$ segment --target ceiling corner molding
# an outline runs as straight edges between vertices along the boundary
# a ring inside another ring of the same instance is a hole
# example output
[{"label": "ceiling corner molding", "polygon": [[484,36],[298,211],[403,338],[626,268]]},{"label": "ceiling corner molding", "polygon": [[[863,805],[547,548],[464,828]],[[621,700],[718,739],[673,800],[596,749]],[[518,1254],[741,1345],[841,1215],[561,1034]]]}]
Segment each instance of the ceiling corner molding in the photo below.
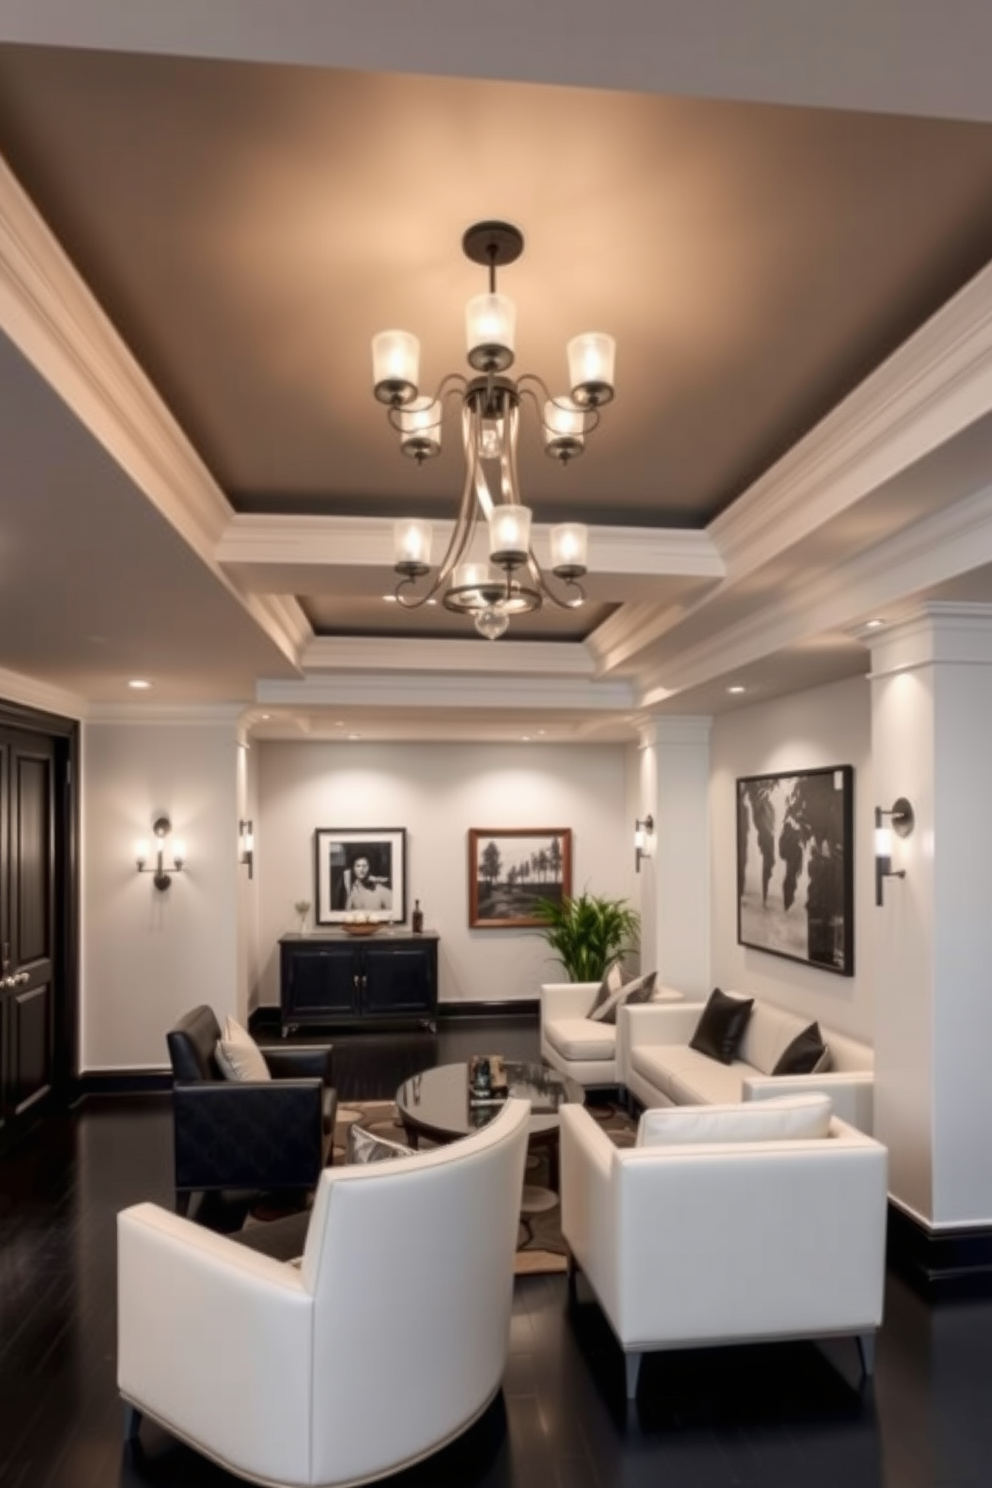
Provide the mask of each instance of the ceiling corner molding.
[{"label": "ceiling corner molding", "polygon": [[0,697],[5,701],[78,720],[86,717],[90,706],[84,696],[4,668],[0,668]]},{"label": "ceiling corner molding", "polygon": [[494,643],[476,639],[369,637],[318,637],[311,640],[302,653],[302,666],[307,673],[349,672],[378,673],[405,670],[433,673],[492,676],[503,674],[555,677],[593,677],[593,662],[582,642],[533,642],[505,640]]},{"label": "ceiling corner molding", "polygon": [[992,411],[992,266],[988,266],[969,282],[707,528],[734,581],[740,580],[801,540]]},{"label": "ceiling corner molding", "polygon": [[596,675],[606,675],[630,661],[677,624],[684,617],[685,605],[660,605],[643,603],[626,603],[591,633],[584,643],[594,662]]},{"label": "ceiling corner molding", "polygon": [[302,673],[303,667],[302,657],[306,648],[313,641],[313,630],[301,606],[295,597],[286,595],[250,594],[243,597],[243,601],[247,609],[296,669]]},{"label": "ceiling corner molding", "polygon": [[156,704],[140,702],[132,703],[93,703],[88,710],[85,722],[87,726],[172,726],[230,728],[233,739],[237,740],[245,709],[250,703],[246,702],[215,704]]},{"label": "ceiling corner molding", "polygon": [[597,683],[585,677],[521,675],[513,673],[463,674],[436,671],[413,674],[408,668],[372,674],[359,669],[347,674],[309,676],[298,682],[269,679],[258,682],[255,701],[265,705],[314,709],[348,705],[424,709],[456,707],[490,712],[513,708],[553,714],[555,710],[582,710],[590,713],[629,713],[633,707],[632,688],[625,683]]}]

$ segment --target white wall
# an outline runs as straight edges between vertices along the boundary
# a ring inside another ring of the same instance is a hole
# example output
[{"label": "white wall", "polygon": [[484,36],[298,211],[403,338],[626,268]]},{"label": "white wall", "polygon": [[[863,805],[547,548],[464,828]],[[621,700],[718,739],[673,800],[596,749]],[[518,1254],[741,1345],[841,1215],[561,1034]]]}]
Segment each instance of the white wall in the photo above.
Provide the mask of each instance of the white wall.
[{"label": "white wall", "polygon": [[[236,852],[237,802],[237,745],[233,721],[204,723],[84,724],[83,735],[82,800],[82,917],[81,1070],[86,1071],[167,1066],[165,1033],[178,1015],[200,1001],[210,1002],[221,1017],[237,1010],[237,939],[236,910],[239,870]],[[141,837],[153,842],[151,823],[161,813],[170,817],[175,835],[186,840],[188,864],[165,893],[154,889],[151,875],[135,872],[134,844]]]},{"label": "white wall", "polygon": [[[714,721],[711,739],[710,811],[712,866],[713,981],[726,990],[740,990],[792,1008],[831,1027],[874,1043],[872,944],[874,905],[873,850],[874,796],[871,767],[871,706],[868,680],[858,678],[725,714]],[[854,766],[855,861],[854,866],[855,975],[846,978],[737,944],[736,833],[736,779],[740,776],[844,764]]]},{"label": "white wall", "polygon": [[252,748],[259,756],[259,807],[256,830],[262,1005],[279,1003],[278,939],[297,927],[293,901],[314,898],[314,829],[319,828],[404,827],[407,831],[407,915],[418,897],[425,912],[425,928],[438,930],[440,999],[447,1002],[536,998],[540,982],[562,975],[535,931],[468,929],[467,833],[470,827],[571,827],[573,834],[573,887],[620,898],[629,893],[633,824],[626,801],[626,751],[622,745],[577,746],[262,742]]}]

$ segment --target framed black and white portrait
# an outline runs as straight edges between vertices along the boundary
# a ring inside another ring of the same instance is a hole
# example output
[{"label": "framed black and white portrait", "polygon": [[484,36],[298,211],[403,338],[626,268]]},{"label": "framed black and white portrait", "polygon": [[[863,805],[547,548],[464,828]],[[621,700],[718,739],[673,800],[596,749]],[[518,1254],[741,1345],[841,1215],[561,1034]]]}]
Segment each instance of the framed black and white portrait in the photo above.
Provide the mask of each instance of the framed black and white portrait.
[{"label": "framed black and white portrait", "polygon": [[406,916],[406,829],[347,829],[325,828],[315,830],[315,922],[319,925],[343,924],[361,916],[391,923],[404,923]]},{"label": "framed black and white portrait", "polygon": [[737,779],[737,853],[738,943],[846,976],[854,973],[853,916],[853,767],[844,765],[799,772],[761,775]]}]

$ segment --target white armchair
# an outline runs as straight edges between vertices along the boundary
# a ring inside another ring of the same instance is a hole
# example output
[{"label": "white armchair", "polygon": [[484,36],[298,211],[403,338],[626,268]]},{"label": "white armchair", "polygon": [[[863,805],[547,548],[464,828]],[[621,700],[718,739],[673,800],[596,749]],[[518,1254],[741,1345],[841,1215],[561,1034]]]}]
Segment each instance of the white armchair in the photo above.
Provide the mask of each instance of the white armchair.
[{"label": "white armchair", "polygon": [[322,1173],[300,1265],[272,1260],[149,1203],[118,1215],[118,1386],[127,1407],[125,1430],[133,1437],[144,1414],[227,1469],[250,1480],[291,1485],[344,1485],[381,1477],[432,1453],[472,1424],[499,1390],[508,1351],[514,1260],[528,1131],[529,1102],[510,1099],[498,1116],[478,1133],[436,1150],[386,1163],[330,1169]]},{"label": "white armchair", "polygon": [[[635,1396],[642,1353],[649,1351],[798,1337],[857,1336],[864,1372],[871,1372],[873,1338],[882,1316],[887,1190],[887,1149],[834,1116],[824,1138],[617,1148],[583,1108],[568,1105],[560,1111],[562,1231],[575,1265],[583,1271],[626,1355],[628,1397]],[[736,1108],[753,1121],[755,1105]],[[668,1113],[650,1112],[645,1121]]]}]

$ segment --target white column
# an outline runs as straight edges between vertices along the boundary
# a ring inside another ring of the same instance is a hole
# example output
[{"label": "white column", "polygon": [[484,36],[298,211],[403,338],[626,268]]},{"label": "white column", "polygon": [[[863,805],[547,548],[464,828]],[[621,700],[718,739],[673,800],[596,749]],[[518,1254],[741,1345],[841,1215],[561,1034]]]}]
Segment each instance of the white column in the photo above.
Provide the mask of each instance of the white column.
[{"label": "white column", "polygon": [[642,968],[658,968],[659,981],[693,996],[706,996],[710,989],[710,901],[709,822],[710,718],[697,717],[654,718],[641,732],[642,817],[650,810],[655,822],[652,859],[642,865]]},{"label": "white column", "polygon": [[917,823],[910,838],[893,837],[893,865],[907,876],[884,880],[884,907],[875,910],[876,1134],[890,1150],[890,1190],[896,1202],[932,1229],[992,1222],[992,1082],[988,1055],[992,1044],[992,906],[990,750],[992,735],[992,606],[933,604],[918,616],[884,633],[872,645],[872,742],[874,805],[889,809],[899,795],[910,799]]}]

